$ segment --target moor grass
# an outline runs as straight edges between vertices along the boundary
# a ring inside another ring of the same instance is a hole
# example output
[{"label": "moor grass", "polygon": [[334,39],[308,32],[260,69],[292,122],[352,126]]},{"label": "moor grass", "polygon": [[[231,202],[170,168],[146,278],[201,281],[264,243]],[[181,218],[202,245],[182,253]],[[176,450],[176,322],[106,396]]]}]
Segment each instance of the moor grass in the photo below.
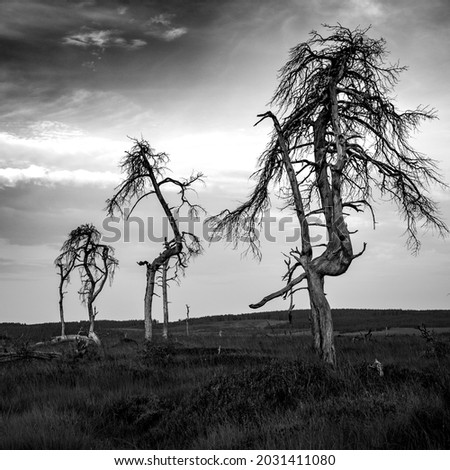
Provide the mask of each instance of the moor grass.
[{"label": "moor grass", "polygon": [[[334,369],[320,363],[311,350],[309,335],[298,335],[284,323],[285,333],[275,334],[272,326],[262,323],[257,327],[237,321],[233,327],[222,322],[222,334],[218,334],[217,323],[193,327],[190,337],[183,336],[182,325],[173,328],[173,335],[167,343],[158,339],[149,347],[142,342],[143,331],[128,327],[126,340],[120,327],[98,330],[103,342],[102,350],[91,349],[82,357],[77,358],[70,343],[51,348],[62,352],[62,357],[50,361],[24,361],[0,364],[0,448],[9,449],[450,449],[450,359],[447,355],[425,354],[427,343],[419,336],[379,336],[370,341],[353,342],[350,337],[337,337],[338,366]],[[376,357],[384,366],[384,377],[369,367]],[[449,336],[441,335],[436,337],[444,344],[450,343]]]}]

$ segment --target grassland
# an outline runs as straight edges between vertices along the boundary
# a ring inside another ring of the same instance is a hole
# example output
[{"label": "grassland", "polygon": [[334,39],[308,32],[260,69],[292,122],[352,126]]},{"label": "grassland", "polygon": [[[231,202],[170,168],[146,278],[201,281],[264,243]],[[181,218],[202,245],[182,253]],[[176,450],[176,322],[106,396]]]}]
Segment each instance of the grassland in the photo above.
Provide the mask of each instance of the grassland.
[{"label": "grassland", "polygon": [[[296,315],[293,327],[287,323],[284,312],[273,312],[267,317],[249,316],[197,319],[190,323],[190,336],[186,337],[182,321],[171,325],[172,338],[167,342],[160,340],[159,325],[156,330],[157,341],[147,348],[143,343],[142,322],[99,322],[98,332],[103,341],[103,349],[92,348],[82,357],[76,357],[72,343],[56,346],[63,356],[51,361],[24,361],[0,364],[0,448],[5,449],[420,449],[450,449],[450,356],[447,352],[450,334],[435,334],[436,341],[445,346],[440,353],[430,352],[429,345],[420,335],[381,334],[368,341],[355,342],[351,336],[337,335],[338,367],[332,369],[320,363],[311,350],[309,336],[303,333],[304,319],[300,313]],[[413,327],[422,322],[435,329],[450,326],[450,314],[446,312],[399,312],[383,313],[346,311],[335,317],[338,330],[343,333],[400,327]],[[1,324],[0,332],[4,348],[18,347],[19,343],[39,341],[58,333],[58,324],[35,325]],[[384,377],[369,367],[376,357],[384,366]]]}]

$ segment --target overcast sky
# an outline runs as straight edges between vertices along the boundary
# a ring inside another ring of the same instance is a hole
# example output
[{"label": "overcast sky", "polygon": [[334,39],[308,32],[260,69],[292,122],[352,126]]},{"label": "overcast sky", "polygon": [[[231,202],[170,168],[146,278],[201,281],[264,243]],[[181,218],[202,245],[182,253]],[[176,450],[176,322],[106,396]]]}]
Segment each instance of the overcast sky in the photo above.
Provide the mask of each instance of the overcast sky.
[{"label": "overcast sky", "polygon": [[[308,38],[308,33],[325,23],[364,27],[372,25],[369,36],[386,39],[391,61],[409,66],[396,89],[398,107],[411,109],[423,103],[437,109],[439,120],[424,124],[413,140],[415,147],[438,161],[445,180],[450,184],[450,94],[448,84],[450,73],[450,3],[446,0],[172,0],[84,0],[2,0],[0,4],[0,321],[41,322],[58,320],[57,277],[52,263],[69,231],[82,223],[91,222],[104,232],[105,202],[121,179],[118,163],[131,144],[127,137],[145,137],[156,150],[170,153],[173,176],[189,176],[193,170],[206,173],[205,185],[198,185],[198,199],[211,215],[242,201],[253,185],[247,180],[268,140],[269,125],[254,126],[257,114],[265,111],[277,83],[277,71],[285,63],[290,48]],[[381,203],[376,206],[379,224],[374,232],[369,216],[349,220],[349,226],[360,230],[355,237],[355,252],[367,241],[367,252],[355,261],[346,275],[325,281],[331,307],[450,309],[450,240],[444,241],[431,233],[422,235],[423,246],[419,256],[413,256],[405,249],[404,227],[393,206]],[[260,263],[221,243],[212,244],[188,269],[180,285],[170,287],[172,319],[182,318],[189,303],[192,316],[248,312],[248,305],[282,285],[283,256],[290,246],[274,226],[277,242],[263,241],[263,258]],[[135,261],[153,259],[161,246],[146,239],[140,244],[137,223],[133,223],[129,243],[123,240],[113,243],[121,264],[112,287],[106,287],[99,300],[99,318],[120,319],[143,318],[145,272]],[[77,297],[78,281],[75,275],[66,298],[67,321],[88,318]],[[440,204],[443,217],[450,224],[450,193],[434,187],[431,193]],[[160,215],[155,204],[147,202],[137,212],[149,226],[147,217]],[[299,293],[295,301],[298,308],[308,308],[307,295]],[[274,301],[266,309],[287,308],[286,302]],[[158,302],[153,317],[162,318]],[[201,224],[194,229],[201,235]]]}]

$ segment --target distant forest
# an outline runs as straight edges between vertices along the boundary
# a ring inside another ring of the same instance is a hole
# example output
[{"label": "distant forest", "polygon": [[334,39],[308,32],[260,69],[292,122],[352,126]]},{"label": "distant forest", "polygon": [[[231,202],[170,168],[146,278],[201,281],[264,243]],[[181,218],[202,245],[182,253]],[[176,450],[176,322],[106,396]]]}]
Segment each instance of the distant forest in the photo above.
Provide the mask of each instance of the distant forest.
[{"label": "distant forest", "polygon": [[[424,323],[428,328],[450,327],[450,310],[360,309],[333,309],[334,328],[338,332],[347,332],[365,330],[382,330],[386,328],[401,327],[416,327]],[[223,322],[233,322],[257,320],[266,320],[268,329],[285,328],[289,326],[288,317],[288,312],[284,310],[208,316],[188,319],[194,335],[196,326],[205,326]],[[52,336],[58,336],[60,332],[60,322],[35,324],[28,325],[23,323],[6,322],[0,324],[0,339],[15,338],[22,337],[23,340],[44,340]],[[97,320],[99,333],[109,330],[124,329],[144,329],[144,320]],[[293,321],[292,328],[299,329],[309,329],[309,310],[305,309],[293,310]],[[72,333],[77,333],[81,328],[87,330],[90,324],[87,320],[78,322],[67,322],[67,330]],[[183,326],[185,320],[179,320],[171,323],[175,329],[174,334],[178,330],[177,326]],[[156,328],[162,326],[155,321]],[[180,329],[180,334],[184,331]]]}]

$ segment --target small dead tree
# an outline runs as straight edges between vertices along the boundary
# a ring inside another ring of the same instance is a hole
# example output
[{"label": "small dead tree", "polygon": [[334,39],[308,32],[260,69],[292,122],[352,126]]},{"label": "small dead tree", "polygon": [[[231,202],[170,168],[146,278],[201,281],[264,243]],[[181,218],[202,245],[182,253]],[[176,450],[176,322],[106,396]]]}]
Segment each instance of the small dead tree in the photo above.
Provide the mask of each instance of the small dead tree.
[{"label": "small dead tree", "polygon": [[[178,285],[179,281],[178,273],[179,275],[178,264],[178,258],[172,258],[176,260],[173,269],[174,273],[171,277],[170,272],[171,268],[170,263],[171,259],[167,259],[161,268],[161,273],[158,280],[157,285],[161,288],[162,292],[163,318],[163,329],[162,334],[163,338],[167,340],[169,336],[169,308],[168,291],[169,283],[175,280]],[[167,239],[165,241],[165,247],[168,248]]]},{"label": "small dead tree", "polygon": [[76,262],[76,258],[74,257],[67,256],[67,253],[61,253],[55,260],[54,262],[59,278],[58,292],[59,296],[59,308],[61,328],[61,338],[66,336],[65,326],[64,309],[64,297],[67,292],[63,290],[70,282],[70,275],[74,268]]},{"label": "small dead tree", "polygon": [[426,342],[426,348],[422,355],[429,357],[436,357],[440,358],[445,357],[449,354],[450,350],[450,346],[446,343],[437,340],[435,336],[435,332],[433,330],[429,330],[423,322],[421,325],[417,326],[417,328],[420,332],[422,337]]},{"label": "small dead tree", "polygon": [[[198,216],[204,210],[201,206],[191,203],[188,197],[194,183],[202,181],[203,173],[192,174],[189,178],[177,180],[166,175],[169,158],[166,153],[157,153],[146,140],[131,139],[134,144],[131,151],[127,152],[121,163],[121,169],[125,176],[123,182],[115,188],[115,192],[111,199],[108,199],[106,208],[108,215],[112,216],[117,212],[124,216],[126,207],[133,204],[125,217],[129,217],[141,200],[152,195],[156,197],[169,223],[173,238],[165,240],[163,251],[152,261],[139,261],[138,265],[146,267],[146,289],[144,303],[145,340],[152,341],[152,306],[157,274],[171,259],[175,259],[177,268],[184,272],[190,258],[203,252],[200,240],[194,233],[182,231],[179,226],[178,216],[183,209],[187,208],[188,217],[192,219]],[[179,204],[173,207],[169,206],[163,190],[164,186],[171,186],[178,189]]]},{"label": "small dead tree", "polygon": [[[97,313],[94,303],[100,293],[103,289],[107,280],[111,283],[114,277],[115,269],[118,265],[118,261],[114,256],[114,250],[111,246],[101,243],[101,233],[91,224],[83,224],[70,232],[69,236],[62,246],[60,255],[57,259],[57,263],[61,265],[61,273],[69,273],[76,269],[79,271],[81,282],[81,288],[79,294],[82,301],[87,307],[90,326],[89,327],[88,337],[92,339],[98,343],[99,341],[94,329],[95,318]],[[64,282],[68,282],[68,277],[67,275]]]},{"label": "small dead tree", "polygon": [[[440,235],[445,235],[448,230],[427,190],[431,183],[443,184],[434,161],[414,150],[407,140],[421,121],[435,118],[434,111],[423,107],[410,111],[397,111],[390,93],[404,68],[386,63],[385,41],[370,39],[362,29],[352,30],[339,26],[326,26],[328,37],[313,31],[309,40],[292,48],[288,62],[279,73],[279,84],[271,101],[278,109],[279,118],[271,111],[259,115],[260,121],[269,119],[274,127],[271,140],[258,161],[259,168],[253,175],[256,185],[248,200],[233,211],[224,211],[210,220],[217,233],[237,241],[246,237],[255,255],[260,256],[258,234],[265,211],[270,207],[270,195],[273,187],[296,216],[301,234],[301,244],[291,249],[283,287],[249,307],[258,308],[278,297],[286,298],[290,291],[300,283],[306,282],[311,308],[311,325],[314,348],[324,361],[334,365],[336,360],[331,309],[324,290],[325,276],[340,276],[348,270],[352,262],[364,252],[366,243],[359,253],[354,253],[351,232],[346,223],[347,211],[362,212],[369,208],[375,226],[375,218],[372,202],[379,193],[396,203],[406,223],[407,245],[414,253],[420,248],[417,226],[436,229]],[[314,246],[311,235],[311,226],[322,227],[325,242]]]},{"label": "small dead tree", "polygon": [[190,307],[187,303],[186,305],[186,336],[189,336],[189,317]]},{"label": "small dead tree", "polygon": [[288,309],[288,320],[290,325],[292,326],[293,321],[293,317],[292,313],[295,307],[295,305],[293,302],[293,293],[291,289],[290,296],[290,305]]},{"label": "small dead tree", "polygon": [[[180,275],[184,275],[185,271],[186,263],[182,264],[181,265],[179,257],[172,257],[173,265],[171,265],[171,259],[168,259],[161,268],[161,274],[159,277],[157,284],[162,289],[163,318],[163,329],[162,334],[163,338],[167,340],[169,336],[169,310],[168,289],[171,282],[174,281],[180,286]],[[165,247],[168,248],[167,239],[165,241]],[[193,255],[191,252],[188,257]],[[195,255],[199,253],[196,252]]]}]

